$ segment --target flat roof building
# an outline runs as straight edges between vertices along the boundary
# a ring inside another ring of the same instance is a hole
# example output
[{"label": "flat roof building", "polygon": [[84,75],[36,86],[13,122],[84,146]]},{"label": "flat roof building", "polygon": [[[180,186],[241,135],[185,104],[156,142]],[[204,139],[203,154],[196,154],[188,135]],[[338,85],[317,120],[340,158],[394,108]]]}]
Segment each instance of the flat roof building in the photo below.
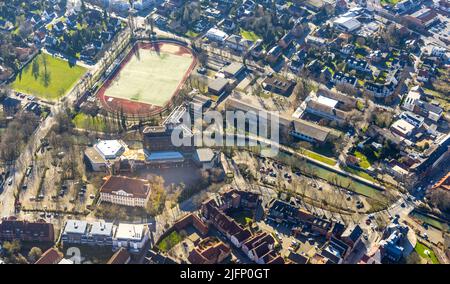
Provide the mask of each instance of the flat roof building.
[{"label": "flat roof building", "polygon": [[94,146],[101,155],[106,159],[114,159],[120,156],[125,150],[125,148],[122,141],[117,140],[102,140],[95,144]]},{"label": "flat roof building", "polygon": [[236,77],[243,72],[245,68],[243,64],[236,62],[234,62],[230,64],[223,68],[223,73],[228,77]]},{"label": "flat roof building", "polygon": [[321,104],[325,105],[331,108],[335,108],[337,106],[338,102],[339,101],[320,95],[319,95],[317,99],[317,102]]},{"label": "flat roof building", "polygon": [[405,138],[409,137],[411,135],[415,128],[415,126],[407,121],[403,119],[399,119],[392,124],[390,128],[392,132],[401,136]]},{"label": "flat roof building", "polygon": [[361,27],[361,24],[356,18],[352,17],[340,17],[333,21],[333,26],[337,29],[341,31],[347,32],[351,32]]},{"label": "flat roof building", "polygon": [[212,149],[208,148],[200,148],[196,150],[194,154],[194,161],[201,165],[203,169],[210,169],[214,167],[217,161],[217,156]]},{"label": "flat roof building", "polygon": [[227,79],[218,77],[220,78],[218,78],[211,80],[208,81],[208,91],[214,95],[220,96],[221,95],[225,92],[229,84],[229,82]]},{"label": "flat roof building", "polygon": [[63,243],[68,243],[77,244],[82,243],[84,244],[88,242],[88,224],[86,221],[76,220],[67,220],[62,233],[61,236],[61,240]]},{"label": "flat roof building", "polygon": [[130,224],[123,223],[119,224],[114,236],[114,240],[113,247],[116,250],[123,248],[127,249],[130,252],[137,253],[141,251],[144,247],[149,238],[148,233],[148,227],[143,224]]}]

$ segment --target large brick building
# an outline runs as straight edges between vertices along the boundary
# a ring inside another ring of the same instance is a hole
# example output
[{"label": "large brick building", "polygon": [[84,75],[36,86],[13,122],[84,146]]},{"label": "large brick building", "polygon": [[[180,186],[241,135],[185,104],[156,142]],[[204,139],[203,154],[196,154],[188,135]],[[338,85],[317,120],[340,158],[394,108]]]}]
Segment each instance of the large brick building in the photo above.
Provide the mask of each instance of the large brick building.
[{"label": "large brick building", "polygon": [[109,176],[100,189],[100,202],[107,202],[115,204],[133,207],[145,207],[147,203],[150,193],[150,187],[148,181],[140,179],[136,179],[122,176]]}]

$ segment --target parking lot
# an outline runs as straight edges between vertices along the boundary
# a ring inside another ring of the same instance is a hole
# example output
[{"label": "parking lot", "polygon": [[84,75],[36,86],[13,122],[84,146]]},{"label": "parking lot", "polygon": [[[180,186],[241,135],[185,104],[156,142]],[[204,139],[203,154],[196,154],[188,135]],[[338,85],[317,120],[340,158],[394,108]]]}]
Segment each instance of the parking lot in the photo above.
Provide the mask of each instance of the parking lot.
[{"label": "parking lot", "polygon": [[[52,152],[48,146],[43,146],[37,154],[37,158],[34,163],[27,166],[24,177],[20,184],[20,193],[19,197],[22,211],[35,212],[42,218],[47,218],[58,217],[63,214],[70,214],[83,212],[90,207],[94,201],[96,194],[96,187],[83,181],[83,177],[72,179],[67,179],[64,175],[67,170],[63,164],[64,153],[59,153],[56,157],[52,156]],[[82,165],[81,157],[77,164]],[[81,173],[83,173],[84,167],[81,168]]]},{"label": "parking lot", "polygon": [[371,209],[371,205],[365,196],[356,194],[352,191],[333,186],[323,180],[311,178],[304,175],[299,171],[274,160],[251,156],[248,152],[239,152],[234,159],[237,164],[241,163],[245,163],[258,181],[261,186],[277,189],[281,189],[286,192],[293,192],[298,194],[302,201],[311,205],[308,209],[319,213],[320,209],[326,209],[330,211],[346,213],[366,213]]}]

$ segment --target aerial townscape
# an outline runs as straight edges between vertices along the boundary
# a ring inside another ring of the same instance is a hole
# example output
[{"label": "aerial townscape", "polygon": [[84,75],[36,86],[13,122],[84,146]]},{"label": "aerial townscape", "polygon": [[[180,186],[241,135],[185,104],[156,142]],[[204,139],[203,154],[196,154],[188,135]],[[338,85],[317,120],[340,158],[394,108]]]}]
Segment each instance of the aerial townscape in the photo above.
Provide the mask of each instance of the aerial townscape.
[{"label": "aerial townscape", "polygon": [[450,1],[440,0],[10,0],[0,3],[0,264],[409,264],[450,264]]}]

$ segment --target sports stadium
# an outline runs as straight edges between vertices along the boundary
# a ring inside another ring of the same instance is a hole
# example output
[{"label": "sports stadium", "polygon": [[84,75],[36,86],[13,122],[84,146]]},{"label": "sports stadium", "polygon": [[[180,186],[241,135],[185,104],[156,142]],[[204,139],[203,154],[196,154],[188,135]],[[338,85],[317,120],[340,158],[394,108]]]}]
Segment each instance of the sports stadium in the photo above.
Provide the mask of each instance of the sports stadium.
[{"label": "sports stadium", "polygon": [[170,107],[191,72],[195,68],[196,62],[196,58],[193,52],[187,47],[181,43],[174,41],[169,41],[159,40],[152,42],[137,42],[123,58],[122,60],[114,64],[106,79],[97,94],[98,98],[105,109],[111,112],[121,112],[128,116],[143,116],[147,117],[159,114]]}]

